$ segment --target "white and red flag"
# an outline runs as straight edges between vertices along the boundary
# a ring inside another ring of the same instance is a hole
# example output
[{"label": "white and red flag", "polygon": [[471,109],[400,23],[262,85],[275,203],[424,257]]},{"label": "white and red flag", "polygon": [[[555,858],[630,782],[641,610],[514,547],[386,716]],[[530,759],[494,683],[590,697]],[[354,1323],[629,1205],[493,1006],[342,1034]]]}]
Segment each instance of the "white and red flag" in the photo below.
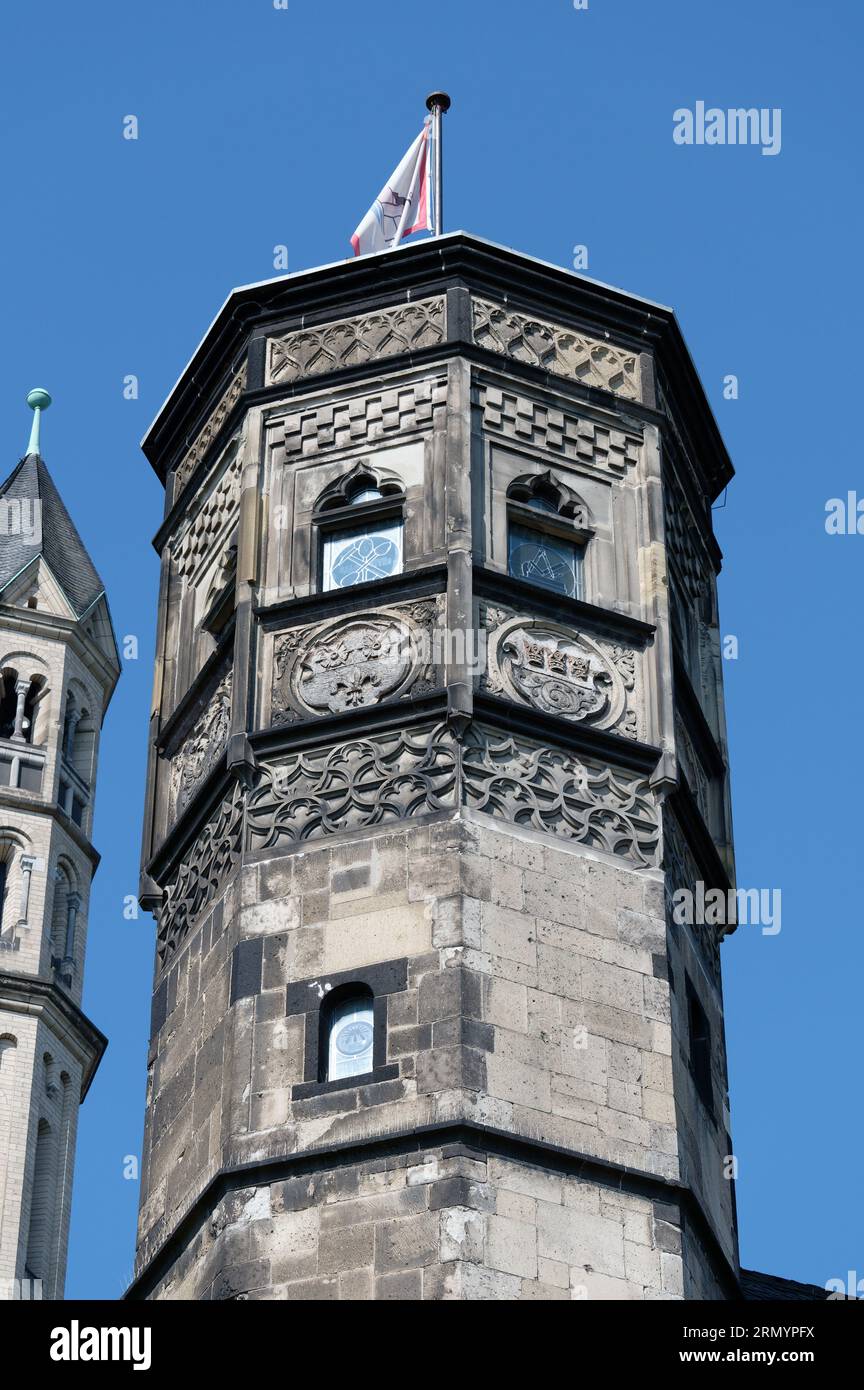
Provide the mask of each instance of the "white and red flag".
[{"label": "white and red flag", "polygon": [[432,230],[430,189],[429,120],[411,146],[350,239],[356,256],[388,249],[397,245],[406,236],[419,230]]}]

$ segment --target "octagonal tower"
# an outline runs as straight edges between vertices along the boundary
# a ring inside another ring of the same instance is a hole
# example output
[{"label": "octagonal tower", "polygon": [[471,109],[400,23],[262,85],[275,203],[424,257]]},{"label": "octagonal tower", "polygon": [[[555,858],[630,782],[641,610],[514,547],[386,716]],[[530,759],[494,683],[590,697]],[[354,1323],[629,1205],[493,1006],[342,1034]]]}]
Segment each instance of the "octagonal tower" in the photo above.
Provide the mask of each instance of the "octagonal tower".
[{"label": "octagonal tower", "polygon": [[158,923],[136,1298],[731,1298],[739,1288],[717,930],[674,925],[666,908],[676,887],[731,885],[733,866],[711,506],[733,470],[672,312],[665,308],[460,233],[238,290],[229,297],[147,436],[144,450],[166,487],[157,655],[141,892]]}]

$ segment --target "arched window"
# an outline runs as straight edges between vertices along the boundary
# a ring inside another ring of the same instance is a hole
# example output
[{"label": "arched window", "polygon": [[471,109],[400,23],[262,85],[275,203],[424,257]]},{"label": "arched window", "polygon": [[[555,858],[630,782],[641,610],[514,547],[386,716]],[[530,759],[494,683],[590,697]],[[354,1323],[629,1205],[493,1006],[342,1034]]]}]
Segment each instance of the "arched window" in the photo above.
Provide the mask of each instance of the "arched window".
[{"label": "arched window", "polygon": [[0,689],[0,738],[11,739],[15,728],[15,720],[17,705],[16,685],[17,681],[17,671],[11,668],[5,668],[0,675],[2,682]]},{"label": "arched window", "polygon": [[363,465],[359,465],[319,497],[315,511],[314,520],[320,539],[320,589],[328,591],[381,580],[402,571],[403,563],[404,493],[399,479]]},{"label": "arched window", "polygon": [[8,941],[13,938],[18,924],[27,922],[29,903],[30,881],[34,860],[25,852],[29,845],[17,833],[4,828],[0,833],[0,934]]},{"label": "arched window", "polygon": [[[14,1059],[12,1055],[17,1047],[17,1038],[13,1035],[9,1033],[0,1035],[0,1077],[2,1077],[4,1069],[9,1070]],[[7,1054],[9,1054],[9,1059],[7,1062]]]},{"label": "arched window", "polygon": [[364,986],[347,986],[334,992],[335,997],[327,997],[322,1008],[322,1040],[321,1055],[324,1065],[323,1081],[333,1081],[368,1073],[373,1070],[374,1030],[374,1002],[372,992]]},{"label": "arched window", "polygon": [[508,571],[511,576],[573,598],[583,598],[583,565],[585,548],[593,533],[589,527],[587,507],[578,496],[547,471],[543,474],[529,475],[516,479],[508,488]]},{"label": "arched window", "polygon": [[71,744],[69,763],[85,785],[89,787],[92,779],[96,731],[96,727],[88,709],[83,708],[74,731],[74,737]]},{"label": "arched window", "polygon": [[74,965],[77,918],[81,902],[73,869],[67,862],[59,862],[55,869],[51,924],[51,963],[59,973],[60,981],[68,986],[71,982]]},{"label": "arched window", "polygon": [[38,708],[44,690],[45,678],[41,675],[27,676],[8,666],[0,674],[2,685],[0,692],[0,738],[31,744],[36,742],[35,736],[38,717]]},{"label": "arched window", "polygon": [[26,1270],[29,1277],[46,1280],[48,1275],[49,1242],[53,1201],[54,1155],[54,1135],[48,1122],[44,1118],[39,1121],[36,1144],[26,1262]]}]

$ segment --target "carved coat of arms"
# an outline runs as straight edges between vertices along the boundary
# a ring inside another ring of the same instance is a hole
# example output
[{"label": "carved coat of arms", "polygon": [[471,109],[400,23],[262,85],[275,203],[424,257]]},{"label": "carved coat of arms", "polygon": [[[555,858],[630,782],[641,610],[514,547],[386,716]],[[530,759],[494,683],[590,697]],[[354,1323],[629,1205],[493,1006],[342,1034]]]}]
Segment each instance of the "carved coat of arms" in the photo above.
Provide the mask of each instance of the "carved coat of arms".
[{"label": "carved coat of arms", "polygon": [[[298,713],[333,714],[375,704],[386,698],[405,693],[426,670],[429,660],[429,634],[406,613],[384,612],[337,620],[304,634],[292,634],[277,644],[274,712],[280,721],[294,709]],[[431,621],[433,607],[426,616]]]},{"label": "carved coat of arms", "polygon": [[545,712],[575,721],[585,721],[600,727],[611,727],[625,713],[627,681],[615,661],[587,636],[553,623],[537,623],[516,618],[499,628],[490,647],[488,687],[492,692],[507,693]]}]

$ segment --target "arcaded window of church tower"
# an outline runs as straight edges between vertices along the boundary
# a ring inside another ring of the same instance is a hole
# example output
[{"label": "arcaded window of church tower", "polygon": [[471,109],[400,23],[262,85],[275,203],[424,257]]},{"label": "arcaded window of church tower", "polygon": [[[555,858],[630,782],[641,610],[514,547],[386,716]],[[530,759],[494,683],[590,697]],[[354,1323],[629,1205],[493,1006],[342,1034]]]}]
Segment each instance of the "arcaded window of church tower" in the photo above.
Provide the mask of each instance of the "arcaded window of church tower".
[{"label": "arcaded window of church tower", "polygon": [[33,744],[44,742],[44,730],[41,726],[40,707],[44,689],[44,676],[38,675],[29,677],[12,668],[6,667],[0,674],[2,685],[0,689],[0,738],[20,743]]}]

